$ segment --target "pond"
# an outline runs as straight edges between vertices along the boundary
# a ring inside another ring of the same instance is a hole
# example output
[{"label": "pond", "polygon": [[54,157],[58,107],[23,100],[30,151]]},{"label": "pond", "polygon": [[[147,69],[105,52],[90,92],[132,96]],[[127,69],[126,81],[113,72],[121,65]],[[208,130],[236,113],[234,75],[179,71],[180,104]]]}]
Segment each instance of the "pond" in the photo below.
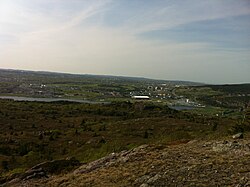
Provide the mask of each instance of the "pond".
[{"label": "pond", "polygon": [[169,108],[174,109],[179,111],[182,110],[191,110],[196,108],[198,108],[194,106],[190,106],[176,105],[171,105],[173,106],[169,106]]},{"label": "pond", "polygon": [[27,97],[11,96],[0,96],[0,99],[10,99],[16,101],[22,101],[39,102],[59,102],[63,101],[70,102],[85,103],[94,104],[108,104],[111,102],[101,102],[97,101],[83,100],[74,99],[58,98],[41,98]]}]

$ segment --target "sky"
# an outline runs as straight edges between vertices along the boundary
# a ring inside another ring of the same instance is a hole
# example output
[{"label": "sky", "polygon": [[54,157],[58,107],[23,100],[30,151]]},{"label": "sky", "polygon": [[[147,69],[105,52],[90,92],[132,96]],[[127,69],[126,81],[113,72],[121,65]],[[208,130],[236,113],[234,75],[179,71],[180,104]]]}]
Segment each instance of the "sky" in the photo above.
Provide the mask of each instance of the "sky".
[{"label": "sky", "polygon": [[244,0],[125,0],[0,0],[0,68],[61,72],[87,74],[130,76],[170,80],[184,80],[215,84],[234,83],[250,83],[250,0]]}]

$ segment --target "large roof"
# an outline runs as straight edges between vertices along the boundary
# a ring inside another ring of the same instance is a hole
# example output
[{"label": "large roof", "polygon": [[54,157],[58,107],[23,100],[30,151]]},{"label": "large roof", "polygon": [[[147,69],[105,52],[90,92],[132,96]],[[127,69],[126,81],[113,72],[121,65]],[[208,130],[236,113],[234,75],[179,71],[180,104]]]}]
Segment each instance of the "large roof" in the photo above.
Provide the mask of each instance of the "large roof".
[{"label": "large roof", "polygon": [[132,96],[132,98],[137,99],[149,99],[149,96]]}]

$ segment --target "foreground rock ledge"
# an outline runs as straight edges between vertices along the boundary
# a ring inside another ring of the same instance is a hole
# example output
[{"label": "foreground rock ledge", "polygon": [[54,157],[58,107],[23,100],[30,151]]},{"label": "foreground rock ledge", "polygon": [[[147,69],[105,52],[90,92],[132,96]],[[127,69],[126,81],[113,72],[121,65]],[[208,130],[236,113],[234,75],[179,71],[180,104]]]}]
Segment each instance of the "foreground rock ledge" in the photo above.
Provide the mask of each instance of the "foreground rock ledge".
[{"label": "foreground rock ledge", "polygon": [[186,143],[179,142],[174,145],[144,145],[129,151],[124,151],[120,153],[113,153],[105,157],[90,163],[81,166],[72,172],[65,175],[53,175],[36,179],[13,181],[4,186],[73,186],[139,186],[143,187],[156,186],[213,186],[250,186],[250,140],[245,140],[204,141],[193,141]]}]

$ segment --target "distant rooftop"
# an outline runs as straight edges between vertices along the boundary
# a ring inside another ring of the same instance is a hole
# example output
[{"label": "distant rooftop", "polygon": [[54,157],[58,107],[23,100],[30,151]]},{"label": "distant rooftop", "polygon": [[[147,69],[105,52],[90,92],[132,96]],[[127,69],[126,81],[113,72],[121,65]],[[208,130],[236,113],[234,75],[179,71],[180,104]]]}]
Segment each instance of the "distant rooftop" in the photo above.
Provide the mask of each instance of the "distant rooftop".
[{"label": "distant rooftop", "polygon": [[150,99],[149,96],[132,96],[132,98],[137,99]]}]

